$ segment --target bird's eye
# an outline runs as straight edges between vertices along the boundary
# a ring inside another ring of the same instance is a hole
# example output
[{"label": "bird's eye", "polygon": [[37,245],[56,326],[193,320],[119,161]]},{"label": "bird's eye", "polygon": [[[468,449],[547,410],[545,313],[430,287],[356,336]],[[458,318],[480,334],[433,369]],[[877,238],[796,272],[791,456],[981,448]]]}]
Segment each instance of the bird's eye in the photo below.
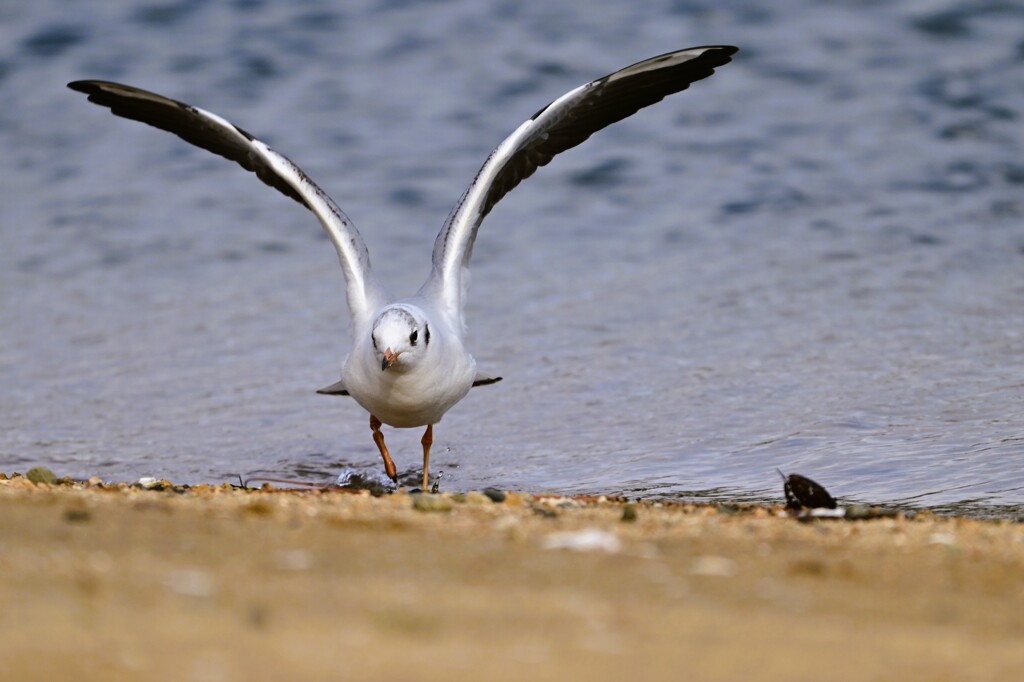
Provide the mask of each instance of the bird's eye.
[{"label": "bird's eye", "polygon": [[416,345],[418,338],[418,330],[414,330],[409,336],[409,340],[412,345]]}]

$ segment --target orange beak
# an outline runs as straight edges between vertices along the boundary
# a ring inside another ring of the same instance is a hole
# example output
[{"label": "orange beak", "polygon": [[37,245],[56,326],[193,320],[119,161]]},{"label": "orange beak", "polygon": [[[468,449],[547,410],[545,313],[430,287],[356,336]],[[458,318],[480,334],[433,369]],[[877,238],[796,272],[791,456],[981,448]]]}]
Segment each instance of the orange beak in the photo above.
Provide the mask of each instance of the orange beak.
[{"label": "orange beak", "polygon": [[382,371],[386,370],[394,365],[401,353],[394,353],[389,346],[384,353],[381,367]]}]

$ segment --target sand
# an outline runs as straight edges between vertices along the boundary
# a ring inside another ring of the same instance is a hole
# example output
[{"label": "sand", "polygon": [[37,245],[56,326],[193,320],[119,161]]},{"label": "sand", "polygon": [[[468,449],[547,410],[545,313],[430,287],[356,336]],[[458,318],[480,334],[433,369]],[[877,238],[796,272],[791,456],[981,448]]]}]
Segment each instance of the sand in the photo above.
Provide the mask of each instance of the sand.
[{"label": "sand", "polygon": [[580,499],[512,493],[499,504],[480,494],[421,496],[400,493],[380,498],[339,492],[247,491],[222,487],[152,490],[123,485],[34,485],[24,478],[0,479],[0,680],[389,680],[393,679],[950,680],[1020,680],[1024,674],[1024,524],[918,516],[874,520],[797,522],[780,508],[738,508]]}]

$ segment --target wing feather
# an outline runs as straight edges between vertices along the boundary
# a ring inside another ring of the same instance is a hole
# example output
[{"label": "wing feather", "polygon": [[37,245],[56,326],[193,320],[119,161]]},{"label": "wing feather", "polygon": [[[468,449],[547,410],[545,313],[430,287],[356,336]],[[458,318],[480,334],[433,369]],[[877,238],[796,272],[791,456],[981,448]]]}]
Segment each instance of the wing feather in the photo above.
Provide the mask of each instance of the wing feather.
[{"label": "wing feather", "polygon": [[199,108],[141,89],[111,82],[90,80],[68,83],[69,88],[87,94],[89,101],[107,108],[116,116],[141,122],[172,133],[192,144],[237,163],[246,170],[255,173],[261,181],[301,204],[314,213],[335,246],[346,278],[348,303],[353,319],[359,324],[386,300],[386,295],[371,270],[369,256],[363,239],[350,220],[327,194],[290,160],[272,149],[249,133],[217,115]]},{"label": "wing feather", "polygon": [[484,218],[505,195],[560,153],[580,144],[596,132],[676,93],[688,88],[690,84],[713,74],[715,68],[728,63],[738,49],[731,46],[706,46],[686,49],[647,59],[572,90],[540,110],[505,139],[490,155],[447,219],[435,241],[432,274],[424,288],[439,295],[452,318],[461,322],[463,301],[468,283],[468,266],[478,229]]}]

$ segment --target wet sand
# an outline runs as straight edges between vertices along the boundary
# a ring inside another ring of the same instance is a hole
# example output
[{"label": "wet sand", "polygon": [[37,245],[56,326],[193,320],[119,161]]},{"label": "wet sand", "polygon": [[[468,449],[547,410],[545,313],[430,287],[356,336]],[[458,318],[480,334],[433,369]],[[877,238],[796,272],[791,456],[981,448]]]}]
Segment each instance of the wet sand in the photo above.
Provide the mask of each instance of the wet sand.
[{"label": "wet sand", "polygon": [[1024,665],[1024,524],[932,517],[800,523],[775,508],[727,508],[577,499],[511,494],[499,504],[478,493],[430,496],[428,501],[403,493],[380,498],[339,492],[245,491],[223,487],[151,490],[121,485],[35,485],[23,478],[0,479],[0,678],[15,680],[350,680],[373,679],[1017,680]]}]

